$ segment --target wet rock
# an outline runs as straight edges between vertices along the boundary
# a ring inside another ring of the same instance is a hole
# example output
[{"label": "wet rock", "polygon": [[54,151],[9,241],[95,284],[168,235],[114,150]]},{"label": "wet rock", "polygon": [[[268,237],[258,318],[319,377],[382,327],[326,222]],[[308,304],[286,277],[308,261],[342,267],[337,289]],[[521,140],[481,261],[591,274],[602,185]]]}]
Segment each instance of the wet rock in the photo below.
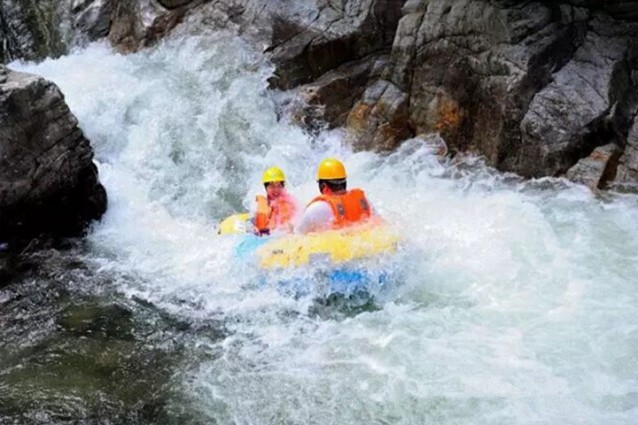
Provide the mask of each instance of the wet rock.
[{"label": "wet rock", "polygon": [[614,184],[615,187],[638,193],[638,120],[635,120],[627,138],[627,143],[625,147],[624,152],[620,158],[616,177]]},{"label": "wet rock", "polygon": [[602,11],[617,19],[633,21],[638,20],[638,2],[622,0],[609,0],[605,1],[597,0],[572,0],[567,3],[578,6],[587,7],[596,10]]},{"label": "wet rock", "polygon": [[29,238],[42,233],[54,235],[71,235],[81,233],[89,221],[100,217],[106,209],[106,192],[98,180],[96,168],[92,161],[93,152],[89,143],[77,125],[77,120],[69,110],[59,89],[52,83],[37,76],[9,71],[6,76],[6,81],[0,85],[0,241],[15,238]]},{"label": "wet rock", "polygon": [[389,50],[400,15],[400,10],[403,0],[348,0],[344,1],[322,0],[315,2],[304,2],[289,0],[274,2],[263,0],[219,0],[212,3],[206,3],[191,10],[184,26],[178,30],[184,33],[204,33],[208,31],[223,29],[235,32],[263,50],[266,55],[275,65],[274,75],[270,82],[273,87],[287,89],[311,82],[328,72],[348,63],[356,62],[371,55],[380,54]]},{"label": "wet rock", "polygon": [[493,166],[529,177],[562,174],[597,147],[613,143],[623,147],[635,99],[636,83],[629,76],[635,67],[636,47],[634,41],[638,28],[634,22],[617,21],[599,11],[613,11],[614,17],[630,20],[637,7],[621,6],[621,2],[517,2],[494,0],[410,0],[405,3],[392,47],[390,65],[378,81],[370,83],[363,97],[351,111],[348,121],[348,133],[358,148],[383,150],[391,147],[413,134],[440,132],[453,152],[470,150],[482,153]]},{"label": "wet rock", "polygon": [[568,170],[566,174],[567,178],[575,182],[584,184],[593,189],[601,189],[605,188],[608,182],[614,179],[619,157],[623,151],[614,143],[598,147],[586,158],[579,160],[578,163]]},{"label": "wet rock", "polygon": [[352,63],[348,63],[336,69],[325,74],[315,81],[301,87],[299,91],[300,105],[292,114],[293,121],[311,130],[321,128],[325,125],[329,128],[340,127],[344,126],[350,111],[363,92],[366,84],[373,74],[377,74],[387,64],[387,57],[374,55]]},{"label": "wet rock", "polygon": [[340,2],[327,0],[317,2],[317,9],[304,19],[297,15],[287,15],[285,10],[279,10],[273,17],[273,25],[271,43],[265,51],[276,66],[275,76],[271,81],[273,86],[284,89],[288,89],[313,80],[327,72],[338,67],[347,62],[358,60],[373,53],[378,53],[388,49],[391,45],[396,27],[400,17],[400,11],[403,1],[393,0],[352,0]]},{"label": "wet rock", "polygon": [[19,0],[3,0],[0,4],[0,62],[8,62],[16,59],[39,60],[49,57],[57,57],[67,52],[71,36],[69,18],[68,1],[50,0],[31,1]]},{"label": "wet rock", "polygon": [[84,36],[90,41],[94,41],[108,35],[110,28],[110,21],[113,10],[113,6],[114,0],[75,0],[72,4],[73,22],[75,30],[81,37]]},{"label": "wet rock", "polygon": [[152,44],[172,31],[184,18],[189,9],[201,4],[203,0],[175,2],[166,2],[177,6],[168,9],[161,4],[152,0],[140,0],[135,2],[115,2],[111,17],[111,25],[108,36],[110,42],[116,50],[122,53],[130,53]]},{"label": "wet rock", "polygon": [[504,166],[527,176],[559,175],[596,146],[613,142],[623,144],[618,138],[619,133],[626,132],[629,112],[621,106],[631,91],[629,69],[626,64],[629,53],[629,29],[608,19],[596,19],[589,24],[587,35],[569,62],[553,75],[553,80],[535,95],[521,124],[521,137],[520,146],[514,145],[506,155]]},{"label": "wet rock", "polygon": [[409,137],[413,134],[409,121],[409,96],[394,84],[385,80],[379,80],[368,87],[361,101],[357,103],[348,116],[347,122],[348,138],[356,149],[363,149],[383,151],[389,151],[397,147],[401,141]]},{"label": "wet rock", "polygon": [[[407,119],[402,107],[395,114],[376,117],[366,125],[366,131],[350,131],[358,140],[357,144],[367,144],[370,139],[383,140],[387,128],[404,120],[411,133],[423,133],[440,132],[453,150],[464,150],[472,144],[478,145],[490,157],[498,157],[495,139],[504,138],[502,127],[514,127],[523,107],[510,100],[523,104],[551,75],[548,69],[528,80],[526,70],[538,56],[545,55],[545,67],[550,68],[570,53],[571,38],[564,39],[569,27],[553,21],[550,7],[534,3],[510,9],[490,0],[437,1],[412,0],[405,4],[391,53],[392,66],[385,81],[379,82],[383,86],[392,86],[396,99],[400,98],[407,107]],[[372,109],[376,106],[364,100],[359,108]],[[367,92],[366,97],[374,99],[375,95]]]}]

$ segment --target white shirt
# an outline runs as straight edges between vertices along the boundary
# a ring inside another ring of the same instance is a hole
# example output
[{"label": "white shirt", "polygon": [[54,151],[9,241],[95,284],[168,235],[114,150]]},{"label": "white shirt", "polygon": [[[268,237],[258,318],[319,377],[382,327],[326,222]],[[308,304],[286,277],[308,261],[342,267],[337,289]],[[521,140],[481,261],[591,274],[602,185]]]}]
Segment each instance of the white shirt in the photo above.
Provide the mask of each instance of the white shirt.
[{"label": "white shirt", "polygon": [[302,215],[294,230],[295,233],[305,233],[330,229],[335,217],[334,216],[331,206],[325,201],[316,201],[307,206]]}]

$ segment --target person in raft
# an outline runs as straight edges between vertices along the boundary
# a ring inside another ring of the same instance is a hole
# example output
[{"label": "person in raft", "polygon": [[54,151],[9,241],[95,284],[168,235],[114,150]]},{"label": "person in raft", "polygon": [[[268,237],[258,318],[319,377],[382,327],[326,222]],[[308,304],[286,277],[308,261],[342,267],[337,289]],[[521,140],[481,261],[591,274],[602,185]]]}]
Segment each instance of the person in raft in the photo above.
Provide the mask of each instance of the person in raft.
[{"label": "person in raft", "polygon": [[266,196],[260,194],[256,198],[256,206],[253,217],[251,220],[254,226],[254,233],[258,235],[268,235],[273,231],[277,230],[292,231],[292,221],[296,214],[297,210],[297,204],[293,197],[289,195],[285,189],[285,184],[286,180],[284,172],[279,167],[270,167],[263,174],[262,179],[266,192]]},{"label": "person in raft", "polygon": [[319,165],[317,173],[317,181],[321,195],[313,199],[306,207],[295,228],[295,233],[304,233],[338,229],[360,223],[375,215],[372,207],[361,189],[347,190],[347,177],[345,168],[342,162],[333,158],[323,159]]}]

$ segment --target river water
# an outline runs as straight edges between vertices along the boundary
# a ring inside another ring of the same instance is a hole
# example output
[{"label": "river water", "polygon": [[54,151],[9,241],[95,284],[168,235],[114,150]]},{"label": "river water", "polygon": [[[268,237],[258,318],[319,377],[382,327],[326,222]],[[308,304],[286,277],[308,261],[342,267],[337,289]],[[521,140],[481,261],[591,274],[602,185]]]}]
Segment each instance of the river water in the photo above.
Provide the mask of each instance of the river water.
[{"label": "river water", "polygon": [[[221,34],[168,40],[155,48],[124,57],[97,43],[65,57],[36,64],[13,63],[12,68],[42,75],[58,84],[94,148],[101,179],[109,195],[109,210],[84,241],[65,251],[52,250],[32,260],[41,270],[0,291],[4,343],[0,349],[0,423],[20,422],[287,424],[638,424],[638,197],[627,195],[593,195],[588,189],[555,179],[527,181],[496,173],[476,159],[439,160],[422,140],[410,140],[391,156],[351,152],[339,131],[325,131],[312,138],[285,119],[290,94],[269,91],[266,84],[273,68],[239,38]],[[326,305],[310,296],[294,298],[257,284],[260,272],[234,258],[234,239],[215,235],[215,226],[224,216],[247,209],[261,188],[260,175],[267,166],[278,165],[287,172],[290,192],[303,203],[315,196],[314,167],[323,156],[339,156],[347,165],[350,186],[364,188],[377,211],[397,227],[403,238],[392,291],[371,305],[357,310]],[[52,271],[40,264],[58,261]]]}]

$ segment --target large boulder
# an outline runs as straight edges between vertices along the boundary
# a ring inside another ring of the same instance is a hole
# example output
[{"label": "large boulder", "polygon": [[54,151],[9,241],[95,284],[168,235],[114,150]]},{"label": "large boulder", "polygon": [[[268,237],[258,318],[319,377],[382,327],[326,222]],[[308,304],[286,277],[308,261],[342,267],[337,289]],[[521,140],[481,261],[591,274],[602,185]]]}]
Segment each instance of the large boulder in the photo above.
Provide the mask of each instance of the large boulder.
[{"label": "large boulder", "polygon": [[16,238],[27,238],[43,233],[63,236],[80,234],[90,220],[99,218],[106,210],[106,192],[99,182],[96,168],[92,161],[93,153],[91,146],[77,125],[77,120],[68,108],[60,91],[54,84],[37,76],[10,71],[0,65],[0,240],[4,241]]}]

